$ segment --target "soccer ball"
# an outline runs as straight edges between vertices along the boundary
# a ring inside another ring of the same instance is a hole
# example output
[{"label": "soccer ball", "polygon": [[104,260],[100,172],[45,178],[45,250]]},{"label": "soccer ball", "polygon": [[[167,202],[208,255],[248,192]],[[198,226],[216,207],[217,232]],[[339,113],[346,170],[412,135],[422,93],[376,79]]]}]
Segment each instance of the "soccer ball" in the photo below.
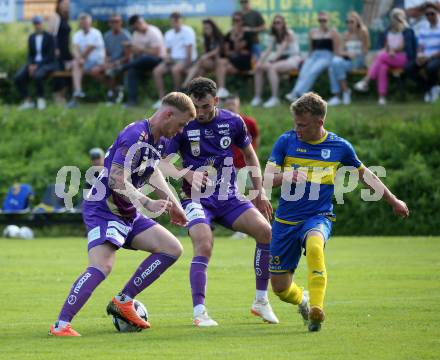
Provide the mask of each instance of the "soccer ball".
[{"label": "soccer ball", "polygon": [[20,233],[20,229],[18,226],[14,225],[9,225],[4,229],[3,234],[3,236],[7,238],[18,238]]},{"label": "soccer ball", "polygon": [[[112,321],[117,331],[122,332],[140,332],[142,329],[136,327],[130,324],[124,320],[118,317],[113,315],[112,317]],[[136,300],[134,300],[134,306],[136,311],[140,317],[146,321],[148,321],[148,312],[146,308],[140,301]]]},{"label": "soccer ball", "polygon": [[34,238],[34,234],[32,230],[28,227],[24,226],[20,228],[19,233],[19,237],[22,239],[29,240]]}]

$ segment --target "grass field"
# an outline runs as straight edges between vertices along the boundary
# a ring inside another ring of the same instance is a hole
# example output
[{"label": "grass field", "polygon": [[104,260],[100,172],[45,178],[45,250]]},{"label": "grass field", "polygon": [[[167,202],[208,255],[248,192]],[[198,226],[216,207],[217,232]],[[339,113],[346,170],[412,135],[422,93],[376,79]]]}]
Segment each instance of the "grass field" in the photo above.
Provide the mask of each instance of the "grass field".
[{"label": "grass field", "polygon": [[[73,339],[48,338],[47,330],[55,319],[72,282],[86,265],[85,240],[76,238],[41,239],[30,241],[0,239],[0,316],[3,328],[0,337],[0,359],[150,359],[155,358],[178,359],[190,358],[291,359],[439,359],[440,355],[440,256],[440,237],[334,237],[327,248],[329,280],[327,301],[327,319],[320,333],[308,333],[295,309],[271,296],[272,306],[282,322],[278,325],[266,325],[250,315],[249,310],[254,294],[253,260],[253,241],[218,238],[209,271],[207,302],[210,313],[220,324],[219,328],[199,329],[191,326],[191,299],[188,281],[188,268],[191,257],[191,247],[188,239],[183,239],[186,254],[170,271],[138,297],[148,307],[152,329],[137,333],[118,334],[105,313],[106,303],[124,284],[143,257],[141,252],[120,251],[112,274],[97,290],[75,320],[74,327],[84,336]],[[302,262],[297,279],[304,286],[305,269]]]}]

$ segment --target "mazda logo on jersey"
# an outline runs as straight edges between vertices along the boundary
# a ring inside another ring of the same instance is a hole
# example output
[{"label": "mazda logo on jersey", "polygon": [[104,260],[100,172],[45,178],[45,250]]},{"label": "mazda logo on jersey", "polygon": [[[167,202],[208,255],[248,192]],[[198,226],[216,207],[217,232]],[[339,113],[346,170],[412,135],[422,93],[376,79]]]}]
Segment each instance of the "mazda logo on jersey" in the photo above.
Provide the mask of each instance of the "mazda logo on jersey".
[{"label": "mazda logo on jersey", "polygon": [[231,143],[231,138],[229,136],[225,136],[220,139],[220,145],[223,149],[227,149],[230,145]]}]

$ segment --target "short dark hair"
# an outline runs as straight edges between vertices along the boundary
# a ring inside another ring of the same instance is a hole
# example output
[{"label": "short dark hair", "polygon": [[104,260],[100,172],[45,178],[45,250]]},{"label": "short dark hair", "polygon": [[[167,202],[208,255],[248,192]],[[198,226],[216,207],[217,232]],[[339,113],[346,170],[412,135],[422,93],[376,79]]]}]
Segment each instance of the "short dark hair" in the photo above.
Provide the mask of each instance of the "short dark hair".
[{"label": "short dark hair", "polygon": [[217,87],[216,83],[212,80],[208,78],[202,77],[198,77],[190,81],[187,88],[187,92],[189,96],[193,96],[197,99],[201,99],[208,95],[216,96],[217,92]]},{"label": "short dark hair", "polygon": [[427,2],[423,5],[423,11],[426,11],[428,9],[432,9],[436,11],[434,12],[439,12],[439,9],[435,3],[429,1]]},{"label": "short dark hair", "polygon": [[182,18],[182,17],[181,13],[177,12],[174,12],[170,14],[170,18],[173,19],[177,20],[181,18]]},{"label": "short dark hair", "polygon": [[129,25],[130,26],[134,26],[136,22],[140,19],[140,16],[136,14],[131,16],[130,17],[128,21]]}]

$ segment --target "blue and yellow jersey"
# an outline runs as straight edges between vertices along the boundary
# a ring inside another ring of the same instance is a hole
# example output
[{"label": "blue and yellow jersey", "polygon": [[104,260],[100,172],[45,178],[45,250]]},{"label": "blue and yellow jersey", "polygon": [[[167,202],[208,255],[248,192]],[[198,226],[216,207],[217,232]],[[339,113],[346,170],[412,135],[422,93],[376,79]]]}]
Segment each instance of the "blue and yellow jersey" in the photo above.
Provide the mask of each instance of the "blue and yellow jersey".
[{"label": "blue and yellow jersey", "polygon": [[[290,191],[291,198],[285,198],[281,196],[276,214],[276,220],[282,223],[293,224],[317,215],[322,215],[334,218],[332,199],[334,192],[334,184],[337,169],[341,166],[350,166],[358,169],[363,166],[361,162],[357,157],[354,149],[349,142],[333,133],[327,132],[319,141],[307,142],[301,141],[293,129],[281,135],[275,144],[268,162],[280,168],[284,171],[292,168],[308,172],[303,196],[294,197],[296,184],[292,184]],[[301,194],[302,190],[296,193]]]}]

